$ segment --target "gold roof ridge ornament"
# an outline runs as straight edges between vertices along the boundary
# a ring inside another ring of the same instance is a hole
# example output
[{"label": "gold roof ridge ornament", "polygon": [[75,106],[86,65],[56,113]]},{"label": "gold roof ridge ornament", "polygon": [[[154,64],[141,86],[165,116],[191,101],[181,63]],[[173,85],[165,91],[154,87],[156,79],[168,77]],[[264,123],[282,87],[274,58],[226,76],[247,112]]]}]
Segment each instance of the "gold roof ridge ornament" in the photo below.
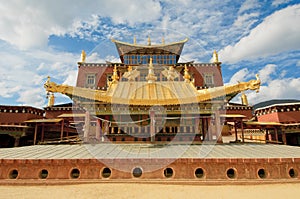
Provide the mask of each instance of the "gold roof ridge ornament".
[{"label": "gold roof ridge ornament", "polygon": [[189,71],[186,64],[184,66],[184,80],[186,83],[190,83],[190,79],[191,77],[189,73],[187,72]]},{"label": "gold roof ridge ornament", "polygon": [[249,104],[248,105],[248,100],[246,95],[243,90],[241,93],[241,100],[242,104],[248,106]]},{"label": "gold roof ridge ornament", "polygon": [[151,42],[150,35],[148,35],[148,46],[151,46]]},{"label": "gold roof ridge ornament", "polygon": [[132,70],[132,66],[129,65],[127,70],[128,71],[124,73],[122,77],[123,77],[127,79],[129,80],[127,81],[133,81],[140,75],[140,71],[139,71],[135,68],[136,69]]},{"label": "gold roof ridge ornament", "polygon": [[213,55],[213,63],[220,63],[218,58],[218,54],[216,50],[214,50]]},{"label": "gold roof ridge ornament", "polygon": [[114,66],[112,78],[112,82],[110,83],[114,84],[118,82],[119,78],[117,71],[117,68],[116,63]]},{"label": "gold roof ridge ornament", "polygon": [[149,83],[154,83],[156,81],[157,77],[155,76],[154,69],[152,61],[152,57],[150,57],[150,59],[148,69],[148,74],[146,78],[146,79],[148,82]]},{"label": "gold roof ridge ornament", "polygon": [[81,62],[84,63],[86,59],[86,54],[84,50],[82,50],[81,55]]},{"label": "gold roof ridge ornament", "polygon": [[161,73],[166,77],[168,81],[173,81],[177,78],[179,77],[179,76],[176,70],[175,71],[173,66],[169,66],[169,69],[167,69],[165,68]]}]

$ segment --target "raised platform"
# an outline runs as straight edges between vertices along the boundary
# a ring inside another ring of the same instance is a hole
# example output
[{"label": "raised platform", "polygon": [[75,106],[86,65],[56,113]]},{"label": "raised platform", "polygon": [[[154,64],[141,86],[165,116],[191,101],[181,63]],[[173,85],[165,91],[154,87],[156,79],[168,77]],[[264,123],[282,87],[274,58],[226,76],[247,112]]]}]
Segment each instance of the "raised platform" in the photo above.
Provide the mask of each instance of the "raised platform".
[{"label": "raised platform", "polygon": [[170,182],[183,181],[190,181],[194,183],[199,183],[216,181],[224,183],[241,183],[257,181],[263,182],[278,181],[291,182],[300,182],[298,173],[300,170],[300,147],[295,147],[283,145],[259,144],[212,144],[192,145],[174,144],[170,145],[154,144],[127,144],[105,143],[106,144],[62,145],[40,145],[24,147],[0,149],[0,183],[17,183],[26,179],[33,183],[35,178],[37,183],[50,183],[54,180],[61,180],[65,183],[69,181],[74,184],[74,180],[79,182],[94,181],[112,181],[116,180],[137,181],[149,181],[166,180]]}]

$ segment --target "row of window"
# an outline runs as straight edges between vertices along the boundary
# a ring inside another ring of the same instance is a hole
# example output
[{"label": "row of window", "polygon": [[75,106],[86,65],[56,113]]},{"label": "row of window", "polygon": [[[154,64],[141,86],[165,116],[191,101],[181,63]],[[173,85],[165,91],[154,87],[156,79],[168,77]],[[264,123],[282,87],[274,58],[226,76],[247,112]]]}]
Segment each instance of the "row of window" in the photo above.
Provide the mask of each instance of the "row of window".
[{"label": "row of window", "polygon": [[152,63],[155,64],[165,64],[169,65],[176,64],[176,55],[124,55],[124,63],[127,64],[134,64],[132,65],[139,64],[148,64],[150,59],[151,57],[152,59]]}]

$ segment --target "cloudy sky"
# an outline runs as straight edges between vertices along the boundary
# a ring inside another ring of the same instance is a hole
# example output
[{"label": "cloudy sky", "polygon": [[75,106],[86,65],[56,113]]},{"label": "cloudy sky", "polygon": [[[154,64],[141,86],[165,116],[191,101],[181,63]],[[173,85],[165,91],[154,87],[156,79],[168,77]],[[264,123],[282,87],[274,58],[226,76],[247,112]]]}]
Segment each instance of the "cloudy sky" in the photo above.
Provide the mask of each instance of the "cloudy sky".
[{"label": "cloudy sky", "polygon": [[[8,1],[0,0],[0,104],[21,105],[28,105],[38,107],[45,107],[47,100],[43,84],[49,74],[54,82],[75,85],[77,70],[77,63],[80,59],[81,49],[88,53],[87,62],[119,61],[115,47],[109,38],[130,42],[135,34],[138,43],[146,43],[149,34],[152,39],[152,43],[160,43],[163,36],[167,43],[189,38],[182,53],[181,61],[210,62],[212,52],[216,49],[219,53],[219,58],[222,63],[222,71],[225,84],[233,84],[239,81],[247,81],[254,78],[256,73],[260,75],[262,82],[260,93],[248,92],[249,102],[253,104],[271,99],[300,99],[300,5],[298,0],[205,0],[103,0],[86,0],[82,1],[72,0],[49,1],[33,0],[12,0]],[[70,102],[67,97],[58,94],[57,103]]]}]

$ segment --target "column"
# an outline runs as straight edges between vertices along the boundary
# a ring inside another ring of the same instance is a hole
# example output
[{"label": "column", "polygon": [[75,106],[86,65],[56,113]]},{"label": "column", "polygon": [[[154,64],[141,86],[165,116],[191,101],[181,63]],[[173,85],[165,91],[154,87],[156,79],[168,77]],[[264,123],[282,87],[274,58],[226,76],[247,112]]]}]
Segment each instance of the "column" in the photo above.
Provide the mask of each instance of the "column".
[{"label": "column", "polygon": [[222,137],[220,125],[221,121],[220,123],[220,114],[219,110],[216,110],[215,113],[215,123],[216,127],[215,128],[216,131],[215,136],[216,134],[217,143],[223,143],[222,141]]},{"label": "column", "polygon": [[235,142],[238,142],[237,129],[237,123],[238,122],[234,121],[234,125],[235,137]]},{"label": "column", "polygon": [[195,134],[198,134],[199,132],[199,126],[200,122],[198,117],[196,118],[195,119]]},{"label": "column", "polygon": [[276,128],[274,128],[275,134],[275,138],[277,143],[279,141],[278,136],[278,129]]},{"label": "column", "polygon": [[37,135],[38,125],[36,122],[35,127],[34,136],[33,145],[37,144],[36,143]]},{"label": "column", "polygon": [[244,135],[244,131],[243,122],[241,118],[241,125],[242,139],[243,144],[245,142]]},{"label": "column", "polygon": [[14,147],[18,147],[19,146],[20,138],[19,136],[15,136],[17,137],[13,137],[15,138]]},{"label": "column", "polygon": [[151,142],[154,142],[155,140],[155,113],[152,109],[152,111],[150,111],[150,138]]},{"label": "column", "polygon": [[286,133],[284,132],[282,132],[282,137],[284,145],[287,145]]},{"label": "column", "polygon": [[101,132],[100,123],[100,119],[97,119],[96,122],[96,136],[95,134],[96,140],[100,141],[101,137]]},{"label": "column", "polygon": [[60,140],[64,139],[63,138],[64,128],[64,120],[62,120],[61,123],[61,131]]},{"label": "column", "polygon": [[89,138],[90,122],[90,115],[88,111],[86,111],[85,116],[84,132],[83,138],[84,142],[88,142]]},{"label": "column", "polygon": [[42,129],[41,140],[43,143],[44,139],[44,122],[42,125]]}]

